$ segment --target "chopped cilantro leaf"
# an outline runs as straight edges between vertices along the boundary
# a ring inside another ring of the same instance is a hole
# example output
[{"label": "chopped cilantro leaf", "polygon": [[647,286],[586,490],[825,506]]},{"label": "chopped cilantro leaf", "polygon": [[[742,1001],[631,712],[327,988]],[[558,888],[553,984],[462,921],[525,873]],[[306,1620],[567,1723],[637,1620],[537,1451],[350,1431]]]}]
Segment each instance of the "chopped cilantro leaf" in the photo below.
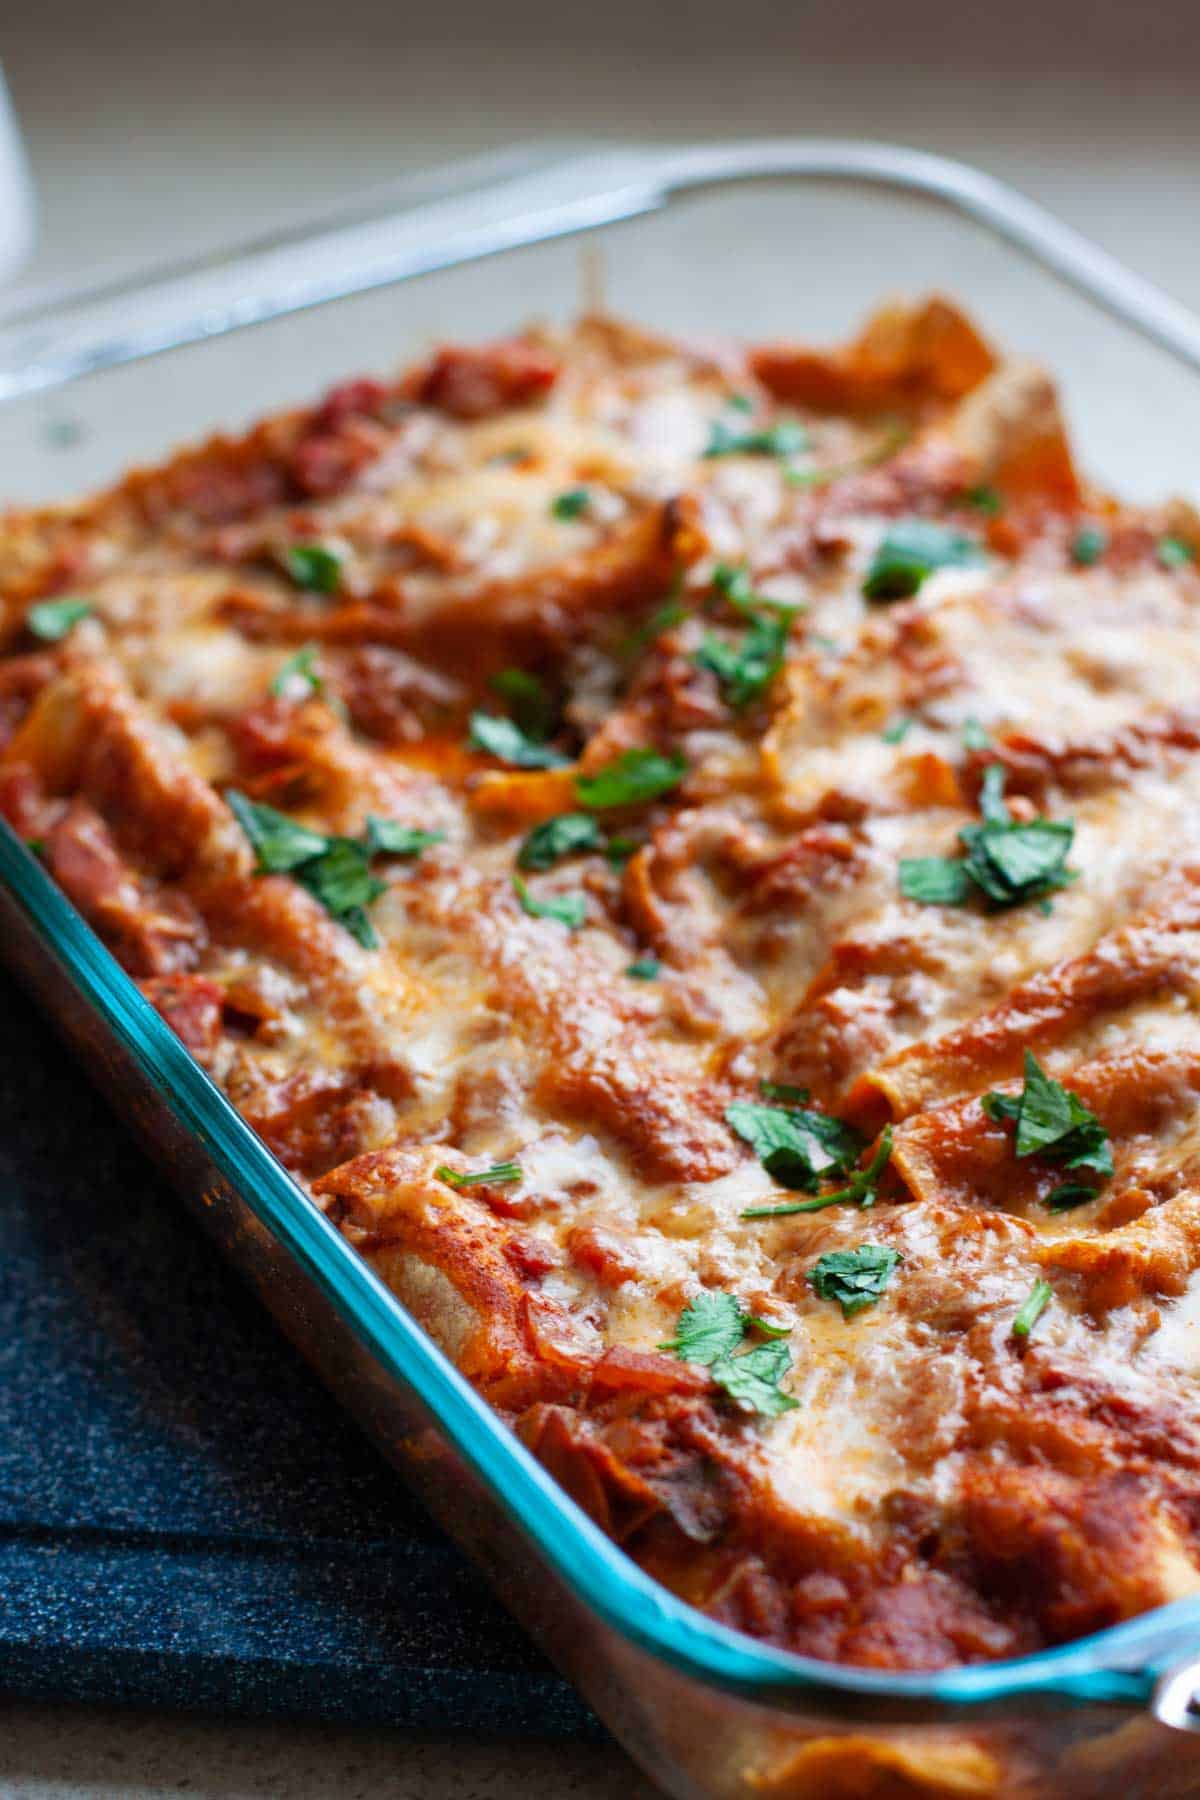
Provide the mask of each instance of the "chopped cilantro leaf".
[{"label": "chopped cilantro leaf", "polygon": [[703,454],[708,459],[731,455],[757,455],[783,457],[799,454],[810,446],[809,433],[795,421],[783,421],[758,429],[748,429],[740,422],[719,417],[711,423],[709,442]]},{"label": "chopped cilantro leaf", "polygon": [[287,873],[325,853],[329,841],[326,835],[302,825],[268,805],[253,802],[239,790],[228,790],[225,796],[231,810],[256,853],[258,869],[262,872]]},{"label": "chopped cilantro leaf", "polygon": [[599,849],[602,842],[600,830],[594,818],[587,813],[568,813],[546,820],[532,829],[521,844],[517,857],[518,867],[528,870],[546,870],[562,858],[586,850]]},{"label": "chopped cilantro leaf", "polygon": [[536,898],[530,893],[527,885],[520,876],[514,876],[513,883],[521,908],[531,917],[555,920],[571,930],[581,928],[586,916],[587,904],[585,895],[577,893],[553,896],[544,900]]},{"label": "chopped cilantro leaf", "polygon": [[912,728],[915,722],[910,716],[900,715],[886,726],[881,735],[882,741],[890,745],[897,745],[901,743]]},{"label": "chopped cilantro leaf", "polygon": [[661,962],[650,955],[636,960],[627,966],[625,972],[627,976],[638,980],[649,981],[657,979],[661,970]]},{"label": "chopped cilantro leaf", "polygon": [[682,1360],[708,1365],[730,1354],[741,1343],[750,1318],[738,1297],[727,1293],[705,1290],[698,1295],[681,1312],[674,1337],[660,1344],[659,1349],[672,1352]]},{"label": "chopped cilantro leaf", "polygon": [[609,838],[604,848],[604,857],[617,869],[630,858],[639,848],[637,841],[629,836],[615,835]]},{"label": "chopped cilantro leaf", "polygon": [[762,611],[776,611],[790,618],[806,609],[804,603],[780,600],[754,591],[748,570],[719,562],[712,572],[712,586],[729,604],[744,615],[752,618]]},{"label": "chopped cilantro leaf", "polygon": [[965,902],[971,890],[971,884],[964,861],[940,857],[902,858],[899,865],[899,884],[901,893],[907,898],[922,904],[956,905]]},{"label": "chopped cilantro leaf", "polygon": [[1113,1174],[1112,1149],[1108,1134],[1094,1113],[1058,1081],[1046,1074],[1031,1051],[1024,1051],[1024,1086],[1020,1097],[993,1092],[984,1096],[981,1105],[992,1122],[1015,1121],[1014,1151],[1019,1158],[1040,1155],[1064,1163],[1067,1168],[1087,1167],[1103,1178]]},{"label": "chopped cilantro leaf", "polygon": [[724,1358],[712,1364],[710,1371],[713,1381],[738,1405],[772,1419],[796,1408],[799,1402],[781,1390],[779,1383],[791,1367],[791,1352],[783,1342],[769,1342],[753,1348],[738,1356]]},{"label": "chopped cilantro leaf", "polygon": [[293,544],[284,551],[282,559],[285,571],[299,588],[327,595],[336,593],[340,585],[344,559],[343,553],[323,543]]},{"label": "chopped cilantro leaf", "polygon": [[1079,530],[1072,542],[1070,552],[1072,561],[1083,567],[1090,567],[1097,563],[1107,550],[1108,544],[1108,533],[1100,527],[1086,526]]},{"label": "chopped cilantro leaf", "polygon": [[697,665],[708,669],[718,677],[726,701],[738,710],[766,691],[782,667],[789,629],[789,619],[778,610],[753,614],[739,642],[732,644],[708,633],[692,659]]},{"label": "chopped cilantro leaf", "polygon": [[810,1089],[785,1083],[780,1083],[762,1079],[759,1083],[759,1092],[767,1099],[786,1103],[790,1105],[803,1106],[810,1098]]},{"label": "chopped cilantro leaf", "polygon": [[737,1101],[726,1108],[725,1119],[733,1131],[749,1145],[765,1169],[779,1185],[815,1193],[820,1176],[850,1169],[861,1151],[862,1139],[852,1128],[823,1112]]},{"label": "chopped cilantro leaf", "polygon": [[56,643],[68,635],[75,625],[91,614],[92,603],[79,598],[63,597],[58,599],[42,601],[30,607],[26,615],[25,623],[31,633],[43,641]]},{"label": "chopped cilantro leaf", "polygon": [[895,1269],[903,1259],[897,1251],[888,1247],[866,1243],[852,1250],[829,1252],[821,1256],[806,1277],[819,1297],[840,1303],[844,1319],[848,1318],[876,1302],[882,1295]]},{"label": "chopped cilantro leaf", "polygon": [[580,804],[592,811],[643,804],[676,788],[687,773],[687,760],[678,753],[665,754],[648,748],[630,748],[591,775],[575,777],[575,791]]},{"label": "chopped cilantro leaf", "polygon": [[472,747],[490,754],[511,766],[528,769],[544,769],[564,766],[571,760],[561,752],[532,738],[512,719],[477,710],[470,716],[469,741]]},{"label": "chopped cilantro leaf", "polygon": [[1004,503],[1003,496],[995,487],[988,484],[980,484],[970,489],[965,496],[967,503],[980,512],[988,516],[997,516],[1003,511]]},{"label": "chopped cilantro leaf", "polygon": [[563,521],[571,521],[579,518],[588,511],[591,501],[589,490],[581,486],[558,493],[551,503],[551,511],[554,517]]},{"label": "chopped cilantro leaf", "polygon": [[873,601],[893,601],[915,595],[928,575],[938,568],[971,566],[983,560],[979,547],[973,539],[930,521],[915,518],[897,523],[887,531],[872,560],[863,587],[864,596]]},{"label": "chopped cilantro leaf", "polygon": [[1048,1282],[1039,1278],[1034,1284],[1028,1296],[1018,1311],[1013,1321],[1011,1329],[1012,1336],[1022,1339],[1028,1338],[1033,1327],[1049,1305],[1053,1297],[1053,1290]]},{"label": "chopped cilantro leaf", "polygon": [[368,815],[366,838],[368,854],[382,854],[406,857],[418,856],[427,848],[444,840],[445,834],[439,831],[430,831],[404,825],[397,821]]},{"label": "chopped cilantro leaf", "polygon": [[884,1128],[875,1152],[865,1169],[855,1170],[845,1186],[818,1195],[812,1199],[777,1206],[745,1209],[739,1216],[744,1219],[771,1218],[818,1211],[830,1206],[851,1203],[866,1209],[874,1205],[877,1184],[890,1158],[893,1145],[892,1126]]},{"label": "chopped cilantro leaf", "polygon": [[1167,569],[1175,569],[1191,563],[1195,561],[1195,551],[1186,541],[1174,536],[1163,536],[1156,545],[1156,556],[1161,566]]},{"label": "chopped cilantro leaf", "polygon": [[992,739],[987,731],[974,716],[968,716],[962,726],[962,742],[965,749],[974,752],[992,748]]},{"label": "chopped cilantro leaf", "polygon": [[301,647],[285,660],[270,683],[269,691],[272,696],[279,698],[314,696],[322,693],[324,682],[315,665],[320,652],[318,645],[311,643]]},{"label": "chopped cilantro leaf", "polygon": [[482,1170],[464,1173],[455,1170],[444,1164],[435,1168],[434,1177],[456,1188],[487,1184],[503,1184],[517,1182],[523,1179],[522,1170],[517,1163],[510,1161],[489,1166]]},{"label": "chopped cilantro leaf", "polygon": [[533,741],[542,742],[549,734],[555,722],[555,707],[543,681],[537,676],[517,668],[505,668],[492,677],[491,688],[509,702],[512,715],[521,730]]},{"label": "chopped cilantro leaf", "polygon": [[1044,1197],[1042,1204],[1052,1213],[1066,1212],[1089,1202],[1097,1197],[1100,1189],[1084,1183],[1066,1182],[1057,1186]]},{"label": "chopped cilantro leaf", "polygon": [[365,845],[354,840],[339,837],[328,839],[324,853],[292,870],[295,878],[318,900],[328,913],[340,923],[366,948],[375,948],[378,940],[365,909],[386,890],[387,884],[369,873],[370,852]]}]

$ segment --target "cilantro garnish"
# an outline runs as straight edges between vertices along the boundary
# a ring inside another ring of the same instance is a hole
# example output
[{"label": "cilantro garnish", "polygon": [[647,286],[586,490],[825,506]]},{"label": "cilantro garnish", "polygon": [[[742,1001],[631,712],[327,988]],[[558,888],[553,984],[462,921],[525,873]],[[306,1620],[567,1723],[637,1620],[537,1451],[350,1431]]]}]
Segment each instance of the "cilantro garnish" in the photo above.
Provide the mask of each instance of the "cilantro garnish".
[{"label": "cilantro garnish", "polygon": [[408,857],[420,855],[423,850],[444,840],[445,833],[406,826],[394,820],[384,819],[369,815],[367,820],[366,845],[369,854],[382,854]]},{"label": "cilantro garnish", "polygon": [[1020,1096],[991,1092],[982,1098],[983,1111],[994,1122],[1015,1121],[1014,1151],[1019,1158],[1037,1155],[1064,1163],[1067,1168],[1088,1168],[1103,1179],[1113,1174],[1112,1149],[1108,1134],[1096,1116],[1080,1099],[1042,1069],[1032,1052],[1024,1051],[1024,1085]]},{"label": "cilantro garnish", "polygon": [[492,676],[491,688],[509,702],[513,718],[530,739],[540,743],[548,736],[555,722],[555,707],[544,683],[539,677],[521,669],[509,667]]},{"label": "cilantro garnish", "polygon": [[625,972],[627,976],[638,980],[649,981],[657,979],[661,969],[661,964],[658,959],[651,956],[647,956],[636,960],[626,967]]},{"label": "cilantro garnish", "polygon": [[906,898],[925,904],[963,904],[974,891],[983,895],[993,909],[1003,909],[1046,896],[1076,880],[1077,872],[1065,866],[1074,838],[1074,821],[1040,818],[1025,822],[1012,821],[1003,798],[1004,772],[1000,764],[990,764],[985,772],[980,802],[983,823],[964,826],[958,834],[966,855],[959,859],[929,857],[900,860],[899,887]]},{"label": "cilantro garnish", "polygon": [[592,810],[641,805],[676,788],[687,773],[687,760],[678,753],[662,753],[648,748],[630,748],[591,775],[575,777],[575,791],[580,804]]},{"label": "cilantro garnish", "polygon": [[46,642],[57,642],[64,638],[77,624],[91,613],[92,605],[88,601],[70,596],[36,603],[27,612],[25,622],[28,629],[33,635]]},{"label": "cilantro garnish", "polygon": [[733,1294],[706,1292],[699,1295],[681,1313],[674,1337],[659,1346],[685,1360],[707,1366],[713,1381],[735,1402],[767,1417],[775,1417],[798,1406],[795,1399],[781,1391],[779,1383],[791,1367],[791,1352],[783,1341],[771,1341],[735,1355],[747,1331],[755,1328],[771,1339],[780,1340],[787,1332],[752,1317]]},{"label": "cilantro garnish", "polygon": [[992,748],[992,739],[987,731],[973,715],[966,717],[962,727],[962,742],[965,749],[974,752]]},{"label": "cilantro garnish", "polygon": [[1191,563],[1195,561],[1195,552],[1190,544],[1180,538],[1168,535],[1161,538],[1156,547],[1156,556],[1161,566],[1167,569],[1175,569]]},{"label": "cilantro garnish", "polygon": [[301,647],[285,660],[270,683],[269,691],[273,697],[285,698],[291,695],[319,695],[323,690],[324,682],[315,665],[320,651],[318,645],[311,643]]},{"label": "cilantro garnish", "polygon": [[589,509],[591,497],[588,488],[580,486],[560,493],[551,501],[551,511],[554,517],[563,521],[571,521],[580,518]]},{"label": "cilantro garnish", "polygon": [[708,632],[693,659],[697,665],[708,669],[718,677],[726,700],[732,707],[740,709],[770,686],[783,664],[789,629],[788,619],[778,611],[754,614],[739,643],[731,644]]},{"label": "cilantro garnish", "polygon": [[882,1295],[894,1271],[903,1259],[899,1252],[889,1247],[865,1243],[852,1250],[829,1252],[821,1256],[806,1277],[819,1297],[840,1303],[844,1319],[848,1318],[876,1302]]},{"label": "cilantro garnish", "polygon": [[343,553],[327,545],[316,543],[290,545],[283,551],[282,561],[286,572],[298,587],[327,595],[336,593],[340,585],[344,558]]},{"label": "cilantro garnish", "polygon": [[289,874],[317,899],[327,912],[366,948],[375,948],[378,940],[365,910],[384,892],[386,884],[370,874],[370,859],[378,853],[413,855],[440,838],[440,834],[415,831],[388,820],[370,819],[363,839],[327,835],[303,825],[267,805],[255,803],[238,790],[226,790],[227,803],[255,851],[258,872]]},{"label": "cilantro garnish", "polygon": [[931,521],[915,518],[899,522],[888,530],[875,553],[863,584],[863,595],[873,601],[893,601],[915,595],[928,575],[938,568],[972,566],[984,560],[979,546],[972,538]]},{"label": "cilantro garnish", "polygon": [[564,766],[571,760],[560,751],[532,737],[512,719],[478,710],[470,715],[469,742],[473,748],[483,751],[512,766],[527,769],[545,769]]},{"label": "cilantro garnish", "polygon": [[848,1171],[861,1153],[862,1139],[851,1127],[823,1112],[737,1100],[726,1109],[725,1118],[732,1130],[752,1148],[762,1165],[779,1185],[815,1193],[820,1176]]},{"label": "cilantro garnish", "polygon": [[966,503],[987,516],[997,516],[1003,511],[1004,501],[1002,494],[991,484],[981,484],[969,489],[965,496]]},{"label": "cilantro garnish", "polygon": [[1033,1327],[1049,1305],[1053,1297],[1053,1289],[1045,1280],[1039,1279],[1034,1284],[1028,1296],[1014,1318],[1011,1328],[1012,1337],[1023,1339],[1028,1338]]},{"label": "cilantro garnish", "polygon": [[748,428],[740,421],[718,416],[711,424],[709,442],[702,455],[708,459],[731,455],[756,455],[784,457],[798,454],[810,447],[810,437],[804,427],[795,421],[781,421],[769,426],[755,429]]},{"label": "cilantro garnish", "polygon": [[533,828],[522,842],[517,857],[518,867],[528,870],[546,870],[558,860],[581,851],[599,849],[602,843],[601,833],[595,819],[587,813],[567,813],[547,820]]},{"label": "cilantro garnish", "polygon": [[759,1083],[759,1090],[765,1099],[780,1101],[791,1105],[802,1106],[808,1101],[811,1092],[808,1088],[761,1079]]},{"label": "cilantro garnish", "polygon": [[881,734],[882,741],[890,745],[899,745],[911,729],[915,721],[909,716],[901,715],[887,725]]},{"label": "cilantro garnish", "polygon": [[1099,1188],[1082,1183],[1067,1182],[1059,1185],[1045,1196],[1043,1203],[1047,1210],[1053,1213],[1067,1212],[1096,1198],[1099,1192]]},{"label": "cilantro garnish", "polygon": [[1108,533],[1101,528],[1093,526],[1080,528],[1072,542],[1070,552],[1072,560],[1079,566],[1088,567],[1097,563],[1104,554],[1108,546]]},{"label": "cilantro garnish", "polygon": [[728,603],[745,616],[752,618],[763,611],[773,611],[790,618],[807,609],[803,603],[780,600],[754,591],[748,570],[719,562],[712,572],[711,585]]},{"label": "cilantro garnish", "polygon": [[436,1167],[433,1172],[435,1177],[456,1188],[485,1184],[504,1184],[523,1180],[522,1170],[516,1162],[509,1161],[493,1165],[478,1171],[464,1173],[455,1170],[444,1164]]},{"label": "cilantro garnish", "polygon": [[[875,1152],[865,1169],[852,1171],[848,1184],[818,1195],[814,1199],[777,1206],[745,1209],[739,1216],[744,1219],[771,1218],[818,1211],[830,1206],[842,1204],[856,1204],[865,1210],[874,1205],[878,1182],[891,1156],[893,1144],[892,1126],[888,1125],[882,1133]],[[781,1185],[793,1185],[785,1181]]]},{"label": "cilantro garnish", "polygon": [[584,923],[587,908],[586,897],[582,894],[570,894],[554,896],[543,900],[531,895],[527,885],[520,876],[513,876],[513,883],[520,905],[528,916],[555,920],[571,930],[579,928]]}]

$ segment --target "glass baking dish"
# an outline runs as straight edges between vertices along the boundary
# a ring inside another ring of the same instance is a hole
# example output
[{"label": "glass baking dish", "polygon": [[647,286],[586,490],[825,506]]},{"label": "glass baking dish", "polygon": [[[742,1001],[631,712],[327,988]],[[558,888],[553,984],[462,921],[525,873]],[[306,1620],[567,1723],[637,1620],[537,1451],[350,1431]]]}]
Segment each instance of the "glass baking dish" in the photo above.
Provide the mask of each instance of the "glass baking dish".
[{"label": "glass baking dish", "polygon": [[[519,151],[364,198],[341,217],[223,258],[83,295],[41,297],[0,324],[0,487],[8,501],[56,498],[110,477],[178,440],[305,398],[338,377],[411,359],[434,337],[495,335],[537,312],[561,318],[602,295],[612,309],[668,329],[838,338],[887,290],[941,288],[966,305],[1001,343],[1035,353],[1059,374],[1090,472],[1134,495],[1200,490],[1200,447],[1176,392],[1179,363],[1200,372],[1200,321],[1011,190],[964,166],[884,145],[793,141],[648,149],[578,145]],[[674,1795],[836,1800],[838,1796],[1180,1796],[1200,1792],[1200,1598],[1186,1600],[1055,1652],[924,1676],[829,1666],[777,1651],[712,1623],[654,1584],[598,1531],[506,1430],[251,1132],[8,828],[0,828],[0,949],[176,1176],[182,1189],[287,1331],[634,1756]],[[1099,305],[1083,321],[1078,294]]]}]

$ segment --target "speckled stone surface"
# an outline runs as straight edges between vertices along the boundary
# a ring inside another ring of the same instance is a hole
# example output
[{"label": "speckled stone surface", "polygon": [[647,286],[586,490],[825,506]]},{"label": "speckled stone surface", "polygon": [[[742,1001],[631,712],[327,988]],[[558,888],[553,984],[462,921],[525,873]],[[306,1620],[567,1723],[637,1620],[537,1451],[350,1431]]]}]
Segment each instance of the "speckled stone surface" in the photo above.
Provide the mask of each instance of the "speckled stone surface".
[{"label": "speckled stone surface", "polygon": [[0,981],[0,1512],[0,1689],[11,1695],[145,1703],[217,1712],[387,1722],[429,1731],[599,1735],[599,1728],[569,1687],[550,1669],[298,1358],[114,1118],[21,992]]}]

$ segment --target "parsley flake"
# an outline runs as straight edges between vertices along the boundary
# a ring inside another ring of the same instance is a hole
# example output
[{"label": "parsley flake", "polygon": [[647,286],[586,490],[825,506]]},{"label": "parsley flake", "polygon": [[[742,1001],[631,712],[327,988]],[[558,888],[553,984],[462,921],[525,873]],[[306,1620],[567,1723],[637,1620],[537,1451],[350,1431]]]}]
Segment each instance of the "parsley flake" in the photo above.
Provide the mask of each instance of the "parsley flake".
[{"label": "parsley flake", "polygon": [[851,1250],[829,1252],[821,1256],[806,1277],[819,1297],[839,1303],[844,1317],[848,1319],[876,1302],[882,1295],[894,1271],[903,1259],[899,1252],[889,1247],[866,1243]]},{"label": "parsley flake", "polygon": [[1105,1178],[1113,1174],[1112,1148],[1107,1132],[1094,1113],[1080,1099],[1043,1070],[1031,1051],[1024,1051],[1024,1085],[1020,1096],[990,1091],[981,1101],[984,1112],[994,1122],[1015,1122],[1014,1150],[1018,1159],[1036,1155],[1064,1163],[1067,1168],[1088,1168]]},{"label": "parsley flake", "polygon": [[1174,536],[1164,536],[1157,542],[1156,555],[1161,566],[1167,569],[1177,569],[1195,561],[1195,551],[1186,541]]},{"label": "parsley flake", "polygon": [[27,628],[33,635],[46,642],[58,642],[68,635],[78,623],[91,614],[93,606],[87,600],[69,597],[43,601],[30,607],[25,620]]},{"label": "parsley flake", "polygon": [[433,1172],[435,1177],[458,1189],[476,1185],[513,1183],[523,1180],[523,1173],[517,1162],[509,1161],[489,1166],[482,1170],[463,1173],[443,1164],[436,1167]]},{"label": "parsley flake", "polygon": [[565,766],[571,760],[560,751],[532,737],[513,719],[477,710],[470,715],[469,742],[472,748],[485,752],[514,767],[529,769],[546,769]]},{"label": "parsley flake", "polygon": [[284,550],[282,560],[285,570],[297,587],[330,596],[339,590],[345,557],[341,551],[320,543],[293,544]]},{"label": "parsley flake", "polygon": [[518,867],[527,870],[546,870],[562,858],[587,850],[599,849],[603,843],[597,821],[587,813],[569,813],[556,816],[534,827],[523,840],[517,856]]},{"label": "parsley flake", "polygon": [[1080,529],[1071,543],[1070,555],[1073,562],[1082,567],[1094,566],[1106,552],[1108,545],[1108,533],[1100,527],[1088,526]]},{"label": "parsley flake", "polygon": [[523,911],[530,917],[552,919],[562,924],[569,930],[577,929],[583,925],[586,916],[587,904],[585,895],[577,893],[553,896],[546,899],[538,899],[530,893],[527,885],[520,876],[514,876],[513,885]]},{"label": "parsley flake", "polygon": [[580,486],[559,493],[551,502],[551,513],[557,519],[564,521],[577,520],[588,511],[592,500],[589,491],[586,487]]},{"label": "parsley flake", "polygon": [[979,546],[972,538],[931,521],[915,518],[896,523],[887,531],[870,564],[862,589],[866,598],[879,602],[889,602],[914,596],[931,572],[944,567],[965,567],[979,564],[983,559]]},{"label": "parsley flake", "polygon": [[678,753],[665,754],[648,748],[630,748],[589,776],[575,777],[575,793],[581,805],[591,810],[600,810],[644,804],[672,790],[680,784],[687,772],[687,760]]},{"label": "parsley flake", "polygon": [[1033,1327],[1049,1305],[1053,1297],[1053,1289],[1045,1280],[1039,1279],[1034,1284],[1028,1296],[1014,1318],[1011,1328],[1012,1336],[1019,1339],[1027,1339]]},{"label": "parsley flake", "polygon": [[651,981],[657,979],[661,971],[661,962],[650,955],[636,960],[626,967],[625,973],[628,977],[644,981]]}]

